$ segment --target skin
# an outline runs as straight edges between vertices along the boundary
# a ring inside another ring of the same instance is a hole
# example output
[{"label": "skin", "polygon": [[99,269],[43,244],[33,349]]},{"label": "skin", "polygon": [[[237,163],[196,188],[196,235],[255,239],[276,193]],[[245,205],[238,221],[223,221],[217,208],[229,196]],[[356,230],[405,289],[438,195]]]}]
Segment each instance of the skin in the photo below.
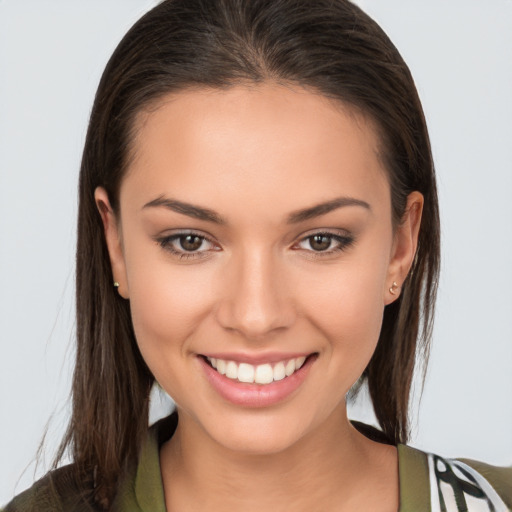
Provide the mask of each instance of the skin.
[{"label": "skin", "polygon": [[[370,441],[355,430],[347,419],[345,395],[369,362],[379,336],[384,307],[400,295],[389,293],[392,282],[403,283],[415,255],[423,198],[417,191],[410,195],[402,222],[394,229],[392,224],[389,182],[379,156],[379,139],[372,122],[349,108],[303,88],[266,83],[252,86],[236,86],[226,90],[187,90],[169,97],[137,119],[138,132],[133,144],[134,156],[120,189],[120,214],[115,216],[104,188],[97,188],[95,198],[102,217],[115,280],[119,282],[119,293],[130,302],[134,327],[141,353],[158,382],[176,401],[180,419],[176,435],[162,447],[160,456],[167,510],[228,510],[261,511],[264,506],[280,511],[398,510],[397,449]],[[206,379],[198,355],[213,351],[261,355],[276,352],[318,354],[301,386],[287,398],[269,407],[242,407],[223,399]],[[227,221],[223,225],[191,217],[162,206],[143,206],[163,196],[214,210]],[[292,212],[343,196],[367,203],[340,207],[322,215],[290,225],[286,220]],[[169,247],[185,252],[179,240],[162,242],[165,237],[189,230],[207,238],[191,259],[180,259]],[[342,236],[342,242],[327,237],[328,251],[315,250],[311,236],[319,232]]]}]

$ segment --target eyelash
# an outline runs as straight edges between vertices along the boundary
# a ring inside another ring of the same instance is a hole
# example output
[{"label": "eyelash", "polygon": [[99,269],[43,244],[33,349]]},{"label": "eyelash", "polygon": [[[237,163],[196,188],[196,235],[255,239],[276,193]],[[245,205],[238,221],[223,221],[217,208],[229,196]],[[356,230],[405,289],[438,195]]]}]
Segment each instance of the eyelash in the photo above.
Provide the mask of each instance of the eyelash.
[{"label": "eyelash", "polygon": [[342,235],[327,231],[319,231],[308,235],[302,238],[295,246],[305,241],[310,240],[314,237],[317,236],[325,237],[331,239],[331,243],[336,242],[339,244],[335,247],[327,250],[320,251],[316,251],[312,249],[306,251],[311,253],[308,257],[317,258],[321,258],[331,256],[335,254],[340,253],[346,250],[351,246],[352,246],[355,240],[352,236],[348,235]]},{"label": "eyelash", "polygon": [[162,248],[170,252],[174,256],[175,256],[180,260],[185,260],[202,258],[206,257],[206,251],[194,251],[176,250],[171,243],[187,236],[194,236],[213,245],[216,245],[209,237],[192,231],[187,231],[174,234],[169,236],[158,238],[156,240]]},{"label": "eyelash", "polygon": [[[177,241],[187,236],[194,236],[215,246],[215,242],[205,235],[190,231],[186,231],[164,237],[156,238],[156,240],[161,247],[180,260],[187,260],[207,257],[208,250],[198,251],[192,251],[178,250],[173,247],[173,242]],[[339,243],[337,247],[331,249],[320,251],[310,250],[304,249],[311,253],[308,257],[317,258],[321,258],[342,252],[348,249],[355,241],[353,237],[349,235],[342,235],[327,231],[318,231],[310,234],[300,239],[294,246],[311,239],[316,236],[328,237],[332,241]]]}]

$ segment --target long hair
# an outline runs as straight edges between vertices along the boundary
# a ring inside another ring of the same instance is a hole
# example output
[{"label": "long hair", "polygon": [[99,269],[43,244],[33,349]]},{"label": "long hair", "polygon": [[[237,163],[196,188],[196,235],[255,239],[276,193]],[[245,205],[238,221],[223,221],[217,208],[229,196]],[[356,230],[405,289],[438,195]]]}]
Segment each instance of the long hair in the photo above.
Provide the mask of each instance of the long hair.
[{"label": "long hair", "polygon": [[99,85],[92,110],[80,169],[76,291],[77,323],[77,348],[73,387],[73,408],[70,424],[58,455],[69,449],[74,460],[77,477],[95,472],[94,501],[107,511],[116,492],[116,483],[129,461],[135,460],[148,425],[149,394],[154,381],[138,349],[130,317],[129,302],[119,297],[112,285],[112,275],[101,219],[94,201],[94,189],[100,185],[107,190],[114,212],[118,213],[120,184],[129,163],[136,116],[168,94],[189,88],[228,88],[237,84],[269,81],[299,85],[356,108],[376,124],[380,138],[381,152],[391,188],[393,220],[396,226],[403,216],[408,193],[417,190],[424,195],[424,208],[415,260],[397,301],[386,306],[378,346],[362,377],[367,381],[377,419],[389,443],[406,443],[409,431],[408,413],[411,385],[418,355],[427,359],[439,269],[439,217],[434,168],[425,118],[410,71],[392,42],[373,20],[348,0],[166,0],[147,13],[129,30],[108,62]]}]

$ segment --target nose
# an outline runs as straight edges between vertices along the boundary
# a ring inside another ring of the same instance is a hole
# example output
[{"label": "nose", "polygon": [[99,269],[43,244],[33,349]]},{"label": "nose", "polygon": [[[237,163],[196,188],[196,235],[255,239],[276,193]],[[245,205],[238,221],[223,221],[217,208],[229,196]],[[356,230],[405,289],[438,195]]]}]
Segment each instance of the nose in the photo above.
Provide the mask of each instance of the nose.
[{"label": "nose", "polygon": [[223,298],[217,308],[217,320],[226,330],[235,331],[246,339],[255,340],[260,340],[276,332],[290,327],[295,320],[295,309],[284,270],[272,255],[251,251],[251,253],[230,262],[229,268],[223,280]]}]

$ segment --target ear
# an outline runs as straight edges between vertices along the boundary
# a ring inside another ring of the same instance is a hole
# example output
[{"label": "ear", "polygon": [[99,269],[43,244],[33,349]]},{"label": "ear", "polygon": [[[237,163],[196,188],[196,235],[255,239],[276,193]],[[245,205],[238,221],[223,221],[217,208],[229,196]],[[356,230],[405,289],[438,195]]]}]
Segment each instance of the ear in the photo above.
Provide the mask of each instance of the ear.
[{"label": "ear", "polygon": [[402,283],[404,282],[415,258],[424,201],[423,195],[419,191],[415,191],[408,195],[405,212],[400,222],[395,231],[393,245],[384,294],[384,302],[386,305],[391,303],[399,297]]},{"label": "ear", "polygon": [[127,282],[126,269],[119,222],[111,206],[106,190],[102,187],[96,187],[94,195],[96,204],[103,222],[104,232],[110,260],[114,282],[119,283],[118,290],[119,294],[125,299],[129,298]]}]

